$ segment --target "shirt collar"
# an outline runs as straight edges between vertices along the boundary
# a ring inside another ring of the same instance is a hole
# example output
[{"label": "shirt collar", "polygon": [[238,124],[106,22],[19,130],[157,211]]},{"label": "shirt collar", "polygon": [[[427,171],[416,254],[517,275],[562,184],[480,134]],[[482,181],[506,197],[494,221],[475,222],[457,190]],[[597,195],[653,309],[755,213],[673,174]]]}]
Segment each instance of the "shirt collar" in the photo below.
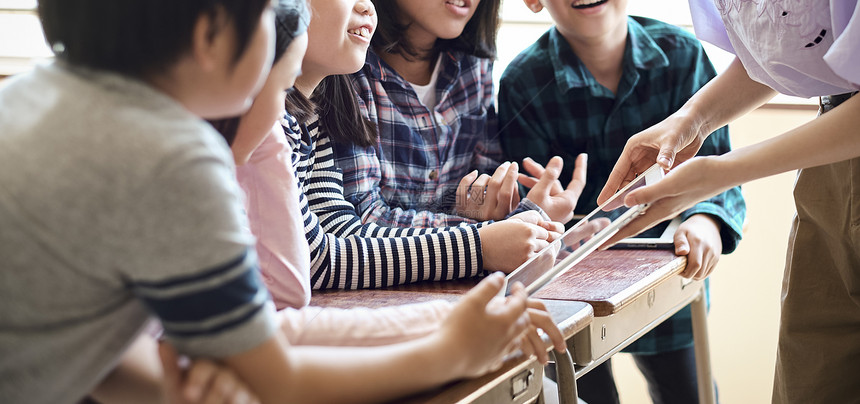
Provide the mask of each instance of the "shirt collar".
[{"label": "shirt collar", "polygon": [[[573,51],[567,41],[556,28],[552,28],[549,35],[550,57],[553,67],[556,80],[563,92],[574,88],[589,87],[602,88]],[[647,70],[660,67],[664,67],[669,64],[668,57],[643,27],[633,17],[628,17],[628,33],[623,62],[623,75],[638,74],[636,70]]]},{"label": "shirt collar", "polygon": [[[369,48],[366,56],[365,65],[369,76],[377,80],[399,83],[405,88],[410,85],[401,76],[370,48]],[[461,58],[457,55],[449,51],[442,51],[442,57],[438,58],[438,62],[444,64],[441,68],[437,84],[438,89],[438,82],[446,83],[445,88],[460,75],[461,69]]]}]

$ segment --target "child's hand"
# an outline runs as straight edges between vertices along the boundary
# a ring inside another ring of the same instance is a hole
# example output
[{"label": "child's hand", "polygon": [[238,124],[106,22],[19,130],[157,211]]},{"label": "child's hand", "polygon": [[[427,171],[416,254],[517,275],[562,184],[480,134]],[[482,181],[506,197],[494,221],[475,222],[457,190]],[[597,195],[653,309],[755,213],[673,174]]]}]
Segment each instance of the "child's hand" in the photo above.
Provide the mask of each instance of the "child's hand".
[{"label": "child's hand", "polygon": [[580,154],[576,160],[572,179],[565,190],[558,179],[563,166],[563,160],[557,156],[552,158],[545,168],[530,158],[523,159],[523,167],[532,177],[521,174],[519,176],[519,182],[530,189],[527,198],[542,208],[552,220],[563,223],[568,222],[573,216],[573,211],[584,188],[586,182],[587,154]]},{"label": "child's hand", "polygon": [[179,366],[180,358],[174,348],[166,342],[161,342],[158,349],[164,372],[164,382],[165,394],[170,404],[211,403],[250,404],[259,404],[258,400],[248,387],[234,372],[220,364],[204,359],[193,360],[188,367]]},{"label": "child's hand", "polygon": [[720,258],[722,247],[722,243],[719,230],[720,226],[713,218],[705,214],[696,214],[684,221],[679,227],[674,236],[675,253],[680,256],[687,256],[687,266],[681,276],[698,280],[705,279],[715,268]]},{"label": "child's hand", "polygon": [[518,214],[506,220],[496,222],[478,229],[481,244],[484,269],[509,273],[560,236],[563,231],[563,226],[555,222],[547,222],[541,219],[537,212],[531,211]]},{"label": "child's hand", "polygon": [[519,173],[517,163],[505,162],[497,168],[492,177],[486,174],[478,176],[478,172],[474,171],[466,176],[461,180],[457,190],[455,210],[459,215],[481,221],[504,219],[519,203],[520,199],[517,184],[517,178]]},{"label": "child's hand", "polygon": [[503,288],[503,275],[496,273],[486,278],[464,296],[457,304],[436,335],[442,352],[447,352],[454,361],[451,365],[454,374],[463,377],[476,377],[499,368],[503,361],[505,355],[513,345],[517,344],[530,325],[525,293],[520,289],[500,303],[490,304]]},{"label": "child's hand", "polygon": [[[548,313],[546,308],[542,302],[536,299],[528,299],[527,302],[530,325],[526,333],[521,339],[521,349],[525,355],[529,355],[534,354],[541,364],[546,364],[550,359],[538,329],[542,330],[549,338],[552,342],[557,352],[563,353],[566,349],[566,343],[562,334],[557,325]],[[516,292],[518,289],[522,289],[522,285],[518,283],[511,288]]]}]

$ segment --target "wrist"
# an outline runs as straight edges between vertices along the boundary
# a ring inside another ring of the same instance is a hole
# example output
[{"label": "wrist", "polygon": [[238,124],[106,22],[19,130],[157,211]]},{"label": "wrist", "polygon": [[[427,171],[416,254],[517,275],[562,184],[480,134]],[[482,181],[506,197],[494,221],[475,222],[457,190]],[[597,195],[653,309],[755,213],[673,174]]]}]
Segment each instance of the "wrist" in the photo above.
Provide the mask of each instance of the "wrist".
[{"label": "wrist", "polygon": [[703,173],[710,173],[709,177],[717,181],[719,192],[723,192],[728,189],[746,182],[743,171],[734,160],[736,155],[731,152],[721,155],[715,155],[696,157],[705,161],[705,165]]},{"label": "wrist", "polygon": [[480,270],[488,271],[493,270],[494,265],[492,261],[492,254],[488,255],[486,249],[489,244],[488,241],[492,236],[494,226],[492,225],[484,226],[478,229],[478,251],[480,263],[481,263]]},{"label": "wrist", "polygon": [[465,360],[468,356],[468,352],[460,352],[462,344],[458,343],[450,331],[450,325],[443,323],[441,327],[435,332],[423,338],[421,342],[422,348],[418,352],[420,362],[415,362],[424,364],[422,372],[429,378],[435,380],[437,385],[451,380],[461,378],[467,376],[467,364]]},{"label": "wrist", "polygon": [[682,120],[684,124],[682,127],[690,128],[690,131],[700,142],[707,138],[714,129],[713,129],[709,119],[702,112],[702,110],[695,101],[691,99],[678,110],[677,114]]}]

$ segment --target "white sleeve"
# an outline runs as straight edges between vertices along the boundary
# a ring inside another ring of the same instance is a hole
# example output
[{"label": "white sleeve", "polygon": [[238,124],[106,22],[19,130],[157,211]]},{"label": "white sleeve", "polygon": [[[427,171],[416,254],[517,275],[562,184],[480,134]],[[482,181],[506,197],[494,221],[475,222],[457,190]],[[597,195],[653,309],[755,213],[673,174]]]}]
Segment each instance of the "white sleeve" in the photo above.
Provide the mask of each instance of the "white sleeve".
[{"label": "white sleeve", "polygon": [[833,33],[835,41],[823,58],[835,73],[851,83],[860,84],[860,45],[860,3],[856,0],[832,0],[830,4]]}]

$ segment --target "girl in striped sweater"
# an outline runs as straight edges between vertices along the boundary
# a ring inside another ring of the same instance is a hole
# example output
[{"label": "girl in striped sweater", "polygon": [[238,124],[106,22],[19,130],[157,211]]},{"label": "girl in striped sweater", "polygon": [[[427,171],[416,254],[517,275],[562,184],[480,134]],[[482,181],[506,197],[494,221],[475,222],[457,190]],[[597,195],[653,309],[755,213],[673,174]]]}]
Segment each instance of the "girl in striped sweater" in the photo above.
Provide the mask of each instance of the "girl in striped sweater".
[{"label": "girl in striped sweater", "polygon": [[[253,233],[259,238],[257,246],[265,279],[279,307],[298,307],[309,303],[310,288],[373,288],[429,280],[436,281],[475,276],[483,270],[498,270],[509,272],[545,246],[562,230],[561,225],[547,220],[535,211],[523,212],[505,221],[429,229],[391,228],[362,223],[351,204],[344,200],[340,172],[334,165],[329,137],[320,127],[328,125],[327,130],[350,130],[361,124],[353,95],[342,90],[343,77],[334,75],[352,73],[363,64],[369,40],[377,24],[372,2],[365,0],[345,0],[336,2],[310,2],[315,11],[309,28],[309,46],[296,87],[287,96],[288,113],[280,120],[282,129],[276,128],[260,142],[255,136],[242,134],[267,121],[248,116],[232,146],[238,166],[238,178],[248,197],[247,207]],[[298,248],[289,225],[292,213],[284,204],[296,193],[311,256],[310,272],[291,264],[289,252]],[[320,125],[316,107],[307,98],[318,101],[323,97],[329,102],[319,103],[326,124]]]},{"label": "girl in striped sweater", "polygon": [[[284,88],[291,87],[294,67],[287,63],[276,62],[266,83],[249,111],[242,117],[213,123],[231,144],[237,166],[237,174],[247,195],[246,206],[252,231],[258,238],[257,246],[264,280],[281,312],[282,330],[293,345],[384,345],[426,336],[436,331],[457,307],[446,301],[435,301],[388,308],[339,310],[330,308],[309,307],[311,279],[316,289],[324,282],[339,287],[379,286],[428,279],[446,279],[475,275],[482,266],[482,255],[471,246],[481,247],[480,239],[486,229],[538,234],[530,237],[546,241],[557,236],[561,225],[542,221],[536,212],[527,212],[522,219],[488,225],[435,230],[385,229],[359,223],[351,206],[343,200],[336,171],[331,169],[331,155],[313,123],[310,129],[283,111]],[[317,15],[310,26],[332,27],[336,25],[322,19],[338,16],[366,18],[374,25],[372,5],[369,1],[339,0],[313,8]],[[543,329],[561,350],[565,343],[542,303],[530,299],[526,301],[529,320],[535,327]],[[526,355],[534,353],[544,362],[547,358],[537,332],[528,332],[519,340]],[[323,201],[330,214],[318,217],[307,202],[315,198]],[[326,232],[320,223],[330,226],[334,223],[340,228],[339,234],[353,233],[342,237]],[[365,237],[361,235],[392,235],[396,237]],[[303,68],[305,74],[312,74],[313,69]],[[542,245],[529,246],[528,252]],[[500,299],[492,304],[502,304],[505,300]]]}]

